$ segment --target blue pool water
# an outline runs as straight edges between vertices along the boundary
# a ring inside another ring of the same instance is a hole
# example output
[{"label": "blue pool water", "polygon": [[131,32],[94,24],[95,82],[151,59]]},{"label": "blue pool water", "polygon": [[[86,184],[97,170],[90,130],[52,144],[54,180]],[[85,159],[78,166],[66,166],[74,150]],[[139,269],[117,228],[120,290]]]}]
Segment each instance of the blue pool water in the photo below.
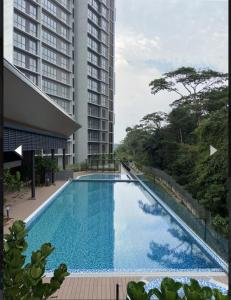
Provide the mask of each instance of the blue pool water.
[{"label": "blue pool water", "polygon": [[49,256],[47,270],[52,270],[63,262],[67,264],[69,271],[78,272],[138,271],[183,270],[202,270],[213,269],[220,270],[218,263],[203,249],[199,245],[188,232],[186,232],[162,206],[150,196],[138,182],[100,181],[74,181],[67,186],[29,227],[28,241],[29,247],[26,253],[30,255],[32,251],[38,249],[43,242],[51,242],[55,247],[55,251]]}]

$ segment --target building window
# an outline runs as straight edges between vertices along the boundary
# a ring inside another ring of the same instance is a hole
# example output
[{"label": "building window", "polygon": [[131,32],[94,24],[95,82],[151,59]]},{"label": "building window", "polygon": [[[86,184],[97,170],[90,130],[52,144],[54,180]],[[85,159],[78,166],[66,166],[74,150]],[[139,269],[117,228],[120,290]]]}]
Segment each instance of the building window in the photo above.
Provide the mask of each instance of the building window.
[{"label": "building window", "polygon": [[53,67],[46,64],[43,64],[43,75],[44,75],[51,78],[56,79],[57,77],[57,72],[56,68]]},{"label": "building window", "polygon": [[37,36],[37,28],[36,24],[30,22],[29,25],[29,33],[34,36]]},{"label": "building window", "polygon": [[89,0],[88,4],[89,3],[96,11],[99,11],[99,5],[97,1],[95,0]]},{"label": "building window", "polygon": [[57,95],[57,85],[55,83],[45,80],[43,80],[43,89],[46,93],[54,95]]},{"label": "building window", "polygon": [[43,40],[48,44],[56,48],[56,45],[57,41],[55,37],[46,31],[43,31]]},{"label": "building window", "polygon": [[107,94],[107,89],[105,84],[103,83],[101,83],[101,93],[105,95]]},{"label": "building window", "polygon": [[88,140],[91,141],[95,142],[99,142],[100,140],[99,132],[95,131],[89,131],[88,134]]},{"label": "building window", "polygon": [[25,37],[15,32],[14,33],[14,45],[19,48],[22,49],[24,49],[25,51],[26,41]]},{"label": "building window", "polygon": [[98,39],[99,37],[99,30],[91,24],[89,22],[88,24],[88,32],[96,38]]},{"label": "building window", "polygon": [[99,85],[97,81],[90,79],[88,79],[88,89],[93,90],[93,91],[98,92],[99,88]]},{"label": "building window", "polygon": [[54,63],[55,65],[57,61],[57,57],[56,53],[44,47],[43,48],[43,58],[50,62]]},{"label": "building window", "polygon": [[60,17],[63,22],[67,23],[67,14],[65,12],[61,11],[61,13]]},{"label": "building window", "polygon": [[99,152],[99,145],[95,144],[88,144],[88,153],[91,154],[99,154],[100,150]]},{"label": "building window", "polygon": [[99,61],[98,56],[93,53],[89,51],[88,52],[88,58],[89,62],[91,62],[93,64],[98,65]]},{"label": "building window", "polygon": [[98,77],[98,69],[92,66],[88,65],[88,75],[97,79]]},{"label": "building window", "polygon": [[37,11],[36,7],[30,4],[29,5],[29,12],[30,16],[31,16],[36,19],[37,17]]},{"label": "building window", "polygon": [[61,42],[61,46],[60,44],[61,48],[60,49],[63,53],[68,54],[68,47],[67,43],[66,43],[62,41]]},{"label": "building window", "polygon": [[101,27],[106,31],[108,31],[108,24],[106,20],[102,19],[101,20]]},{"label": "building window", "polygon": [[61,57],[61,67],[65,68],[66,70],[68,68],[67,61],[67,59],[63,57]]},{"label": "building window", "polygon": [[16,0],[14,1],[15,7],[24,12],[26,11],[26,4],[25,0]]},{"label": "building window", "polygon": [[29,51],[34,54],[38,53],[37,52],[37,46],[35,41],[29,40]]},{"label": "building window", "polygon": [[94,104],[99,105],[99,95],[89,92],[88,93],[88,102]]},{"label": "building window", "polygon": [[61,29],[61,35],[66,38],[67,38],[67,29],[66,28],[62,26]]},{"label": "building window", "polygon": [[106,34],[103,32],[101,32],[101,41],[105,44],[109,43],[108,42],[108,38],[107,34]]},{"label": "building window", "polygon": [[68,74],[64,72],[62,72],[61,75],[61,81],[65,83],[68,83]]},{"label": "building window", "polygon": [[101,96],[101,106],[108,108],[108,101],[105,96]]},{"label": "building window", "polygon": [[19,66],[24,68],[26,67],[25,60],[25,55],[21,53],[15,51],[14,54],[14,64],[18,65]]},{"label": "building window", "polygon": [[106,130],[106,121],[102,120],[101,122],[102,128],[102,130]]},{"label": "building window", "polygon": [[102,109],[102,118],[106,118],[106,110],[104,109]]},{"label": "building window", "polygon": [[108,75],[107,77],[107,72],[106,72],[102,70],[101,71],[101,81],[104,81],[102,82],[107,83],[107,79]]},{"label": "building window", "polygon": [[32,58],[29,58],[29,69],[32,71],[36,72],[37,70],[37,63],[36,59]]},{"label": "building window", "polygon": [[99,43],[95,41],[90,37],[88,37],[88,47],[96,52],[100,51],[99,50]]},{"label": "building window", "polygon": [[105,70],[109,69],[108,68],[108,61],[102,57],[101,58],[101,67]]},{"label": "building window", "polygon": [[67,87],[65,87],[61,86],[61,97],[68,98],[68,91]]},{"label": "building window", "polygon": [[103,6],[101,6],[101,13],[103,17],[107,18],[108,16],[108,12],[107,8],[106,8]]},{"label": "building window", "polygon": [[19,15],[15,14],[14,17],[14,25],[18,28],[24,31],[25,31],[26,26],[26,22],[25,18],[24,18]]},{"label": "building window", "polygon": [[45,25],[51,29],[55,31],[56,31],[57,25],[56,21],[44,14],[42,14],[42,20],[44,25]]},{"label": "building window", "polygon": [[50,12],[56,15],[57,9],[56,7],[51,1],[47,0],[43,0],[42,2],[44,7]]},{"label": "building window", "polygon": [[88,17],[90,20],[98,25],[99,23],[99,18],[93,11],[89,9],[88,12]]},{"label": "building window", "polygon": [[28,78],[35,84],[37,84],[37,76],[36,75],[25,72],[22,73]]},{"label": "building window", "polygon": [[100,121],[98,119],[88,118],[88,128],[97,130],[100,129]]},{"label": "building window", "polygon": [[107,58],[108,56],[108,50],[106,46],[102,45],[101,46],[101,54],[105,57]]},{"label": "building window", "polygon": [[100,117],[100,111],[99,107],[91,105],[88,104],[88,112],[89,116],[96,117]]},{"label": "building window", "polygon": [[102,141],[105,142],[106,142],[106,133],[104,131],[102,134]]}]

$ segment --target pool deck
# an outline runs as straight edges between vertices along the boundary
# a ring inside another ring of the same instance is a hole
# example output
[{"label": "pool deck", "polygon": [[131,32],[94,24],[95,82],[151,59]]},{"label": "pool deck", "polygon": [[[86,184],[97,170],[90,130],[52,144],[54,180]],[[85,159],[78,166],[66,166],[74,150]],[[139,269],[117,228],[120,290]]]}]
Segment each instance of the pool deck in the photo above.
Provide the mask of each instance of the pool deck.
[{"label": "pool deck", "polygon": [[[162,277],[166,275],[170,275],[169,273],[161,276],[155,273],[151,276],[138,276],[102,277],[67,277],[60,289],[52,296],[48,299],[67,300],[116,300],[116,285],[119,284],[119,300],[126,300],[126,286],[129,281],[138,281],[143,280],[150,281],[156,278]],[[213,280],[220,283],[227,284],[228,281],[227,276],[219,274],[221,276],[212,276]],[[205,279],[210,280],[211,276],[202,276],[198,274],[197,276],[190,276],[199,279]],[[175,273],[177,278],[181,274]]]},{"label": "pool deck", "polygon": [[[60,289],[52,296],[48,299],[67,300],[116,300],[116,284],[119,284],[119,299],[125,299],[127,283],[132,280],[136,281],[143,280],[151,281],[152,279],[169,276],[173,276],[177,277],[184,276],[189,276],[194,278],[207,279],[207,280],[211,279],[227,285],[228,281],[228,277],[226,273],[204,273],[196,272],[189,274],[175,272],[173,273],[154,273],[146,275],[138,274],[134,275],[124,274],[110,274],[101,276],[92,274],[93,275],[70,276],[66,278]],[[30,200],[30,190],[28,189],[21,192],[13,193],[6,195],[7,201],[4,205],[11,205],[10,219],[4,226],[4,233],[8,232],[8,228],[12,225],[15,220],[19,219],[24,220],[42,204],[66,182],[64,181],[56,181],[55,185],[53,185],[46,187],[36,187],[36,200]],[[87,172],[77,172],[73,175],[76,177],[85,174]],[[45,278],[45,281],[49,281],[49,278]]]}]

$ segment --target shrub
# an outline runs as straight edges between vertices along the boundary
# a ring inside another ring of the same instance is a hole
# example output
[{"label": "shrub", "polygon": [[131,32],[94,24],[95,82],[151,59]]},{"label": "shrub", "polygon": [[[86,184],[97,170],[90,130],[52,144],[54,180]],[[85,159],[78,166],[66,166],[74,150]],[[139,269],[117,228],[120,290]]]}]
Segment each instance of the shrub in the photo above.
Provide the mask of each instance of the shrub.
[{"label": "shrub", "polygon": [[46,175],[48,173],[52,172],[57,172],[58,170],[58,166],[56,160],[50,159],[52,158],[46,157],[36,156],[35,159],[35,165],[38,182],[38,183],[43,184],[45,183]]},{"label": "shrub", "polygon": [[[152,296],[156,296],[160,300],[213,300],[211,299],[220,300],[228,300],[228,295],[224,295],[217,289],[212,289],[209,287],[201,287],[198,282],[198,281],[194,279],[190,279],[190,284],[183,284],[174,280],[170,278],[164,278],[161,283],[160,289],[154,288],[147,293],[144,288],[145,284],[144,282],[129,282],[127,286],[127,300],[151,300]],[[184,296],[180,297],[179,290],[182,288],[184,292]]]},{"label": "shrub", "polygon": [[67,166],[67,169],[73,170],[74,172],[85,171],[87,170],[88,166],[89,165],[85,162],[80,162],[82,163],[76,163],[72,165]]},{"label": "shrub", "polygon": [[20,191],[23,185],[23,182],[21,180],[21,175],[19,171],[15,171],[17,172],[14,174],[11,173],[9,169],[5,169],[7,170],[4,170],[4,174],[3,178],[4,182],[5,185],[7,190],[12,191]]},{"label": "shrub", "polygon": [[4,291],[4,299],[9,300],[32,300],[30,299],[38,300],[42,300],[46,299],[54,293],[58,289],[59,289],[66,276],[68,276],[67,268],[65,264],[60,264],[58,268],[54,272],[54,274],[49,283],[44,283],[43,280],[47,258],[55,248],[49,243],[43,244],[40,249],[32,253],[31,262],[25,265],[25,260],[26,256],[22,254],[27,248],[27,243],[25,239],[27,233],[24,222],[19,220],[14,222],[10,229],[10,233],[4,235],[3,263],[4,267],[3,283]]}]

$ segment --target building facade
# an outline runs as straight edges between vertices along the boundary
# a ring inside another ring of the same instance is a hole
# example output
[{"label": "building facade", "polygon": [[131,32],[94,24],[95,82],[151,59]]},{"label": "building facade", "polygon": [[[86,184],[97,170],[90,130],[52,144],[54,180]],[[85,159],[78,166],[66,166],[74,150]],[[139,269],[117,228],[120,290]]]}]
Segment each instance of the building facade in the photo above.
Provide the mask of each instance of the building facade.
[{"label": "building facade", "polygon": [[[71,116],[73,115],[73,33],[72,29],[73,19],[73,0],[36,0],[6,0],[4,3],[4,31],[5,35],[4,56],[12,63],[26,76],[36,85],[40,88],[56,102]],[[69,164],[73,163],[73,137],[70,137],[67,143],[66,156],[66,162]],[[61,162],[62,151],[61,149],[56,152],[56,156]],[[45,150],[43,154],[48,154]]]},{"label": "building facade", "polygon": [[75,155],[78,162],[82,162],[95,155],[110,154],[113,152],[114,99],[114,29],[115,15],[114,0],[79,0],[75,2],[75,14],[74,33],[76,38],[74,42],[75,56],[75,67],[74,71],[75,77],[74,85],[75,89],[75,114],[81,125],[81,129],[76,132],[75,139],[76,143],[75,148]]},{"label": "building facade", "polygon": [[[4,0],[4,56],[35,84],[39,87],[64,109],[70,116],[74,116],[83,128],[69,138],[66,151],[66,160],[67,164],[84,161],[93,154],[113,153],[113,125],[114,65],[114,0]],[[62,151],[56,151],[56,155],[61,162]]]}]

